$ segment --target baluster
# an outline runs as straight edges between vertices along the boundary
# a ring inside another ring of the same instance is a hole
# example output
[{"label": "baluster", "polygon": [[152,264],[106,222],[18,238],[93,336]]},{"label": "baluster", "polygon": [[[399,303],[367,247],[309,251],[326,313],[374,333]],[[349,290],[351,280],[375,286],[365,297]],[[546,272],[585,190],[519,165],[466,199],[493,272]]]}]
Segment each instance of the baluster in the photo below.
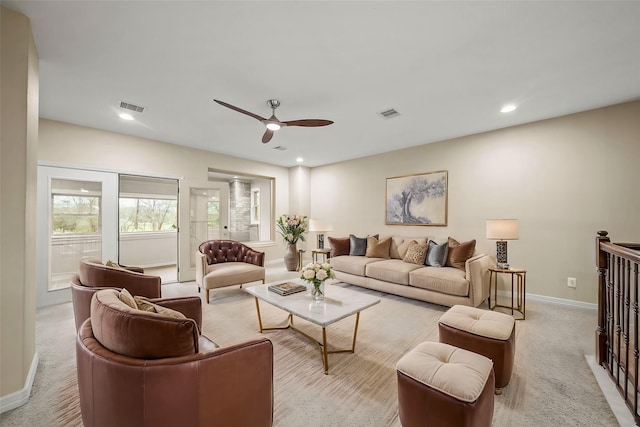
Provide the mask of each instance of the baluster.
[{"label": "baluster", "polygon": [[614,292],[613,279],[615,268],[615,257],[613,254],[609,254],[609,265],[607,283],[607,296],[608,294],[607,307],[607,356],[609,372],[613,379],[614,359],[614,324],[613,320],[614,312]]},{"label": "baluster", "polygon": [[640,354],[638,350],[638,263],[634,261],[633,266],[633,334],[631,335],[633,338],[633,360],[634,364],[633,381],[633,411],[636,416],[638,416],[638,358]]},{"label": "baluster", "polygon": [[629,380],[631,365],[629,361],[630,352],[629,348],[630,304],[630,261],[623,259],[622,264],[623,274],[620,285],[622,288],[624,299],[624,311],[622,314],[622,321],[624,345],[624,363],[623,367],[624,371],[624,392],[626,396],[628,392]]}]

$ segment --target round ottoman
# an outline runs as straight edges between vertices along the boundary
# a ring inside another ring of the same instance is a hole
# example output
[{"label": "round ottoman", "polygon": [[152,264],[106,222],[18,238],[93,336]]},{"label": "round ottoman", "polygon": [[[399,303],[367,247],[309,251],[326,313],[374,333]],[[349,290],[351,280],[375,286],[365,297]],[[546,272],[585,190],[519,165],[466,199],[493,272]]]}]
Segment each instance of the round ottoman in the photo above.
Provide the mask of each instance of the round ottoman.
[{"label": "round ottoman", "polygon": [[483,355],[492,360],[494,365],[496,394],[501,394],[503,388],[509,383],[513,368],[515,353],[515,321],[513,317],[507,314],[459,305],[455,305],[442,315],[439,321],[439,341]]},{"label": "round ottoman", "polygon": [[399,417],[403,427],[422,426],[432,425],[436,426],[487,427],[491,426],[494,408],[494,381],[493,364],[487,357],[446,344],[435,342],[423,342],[401,358],[396,365],[398,388]]}]

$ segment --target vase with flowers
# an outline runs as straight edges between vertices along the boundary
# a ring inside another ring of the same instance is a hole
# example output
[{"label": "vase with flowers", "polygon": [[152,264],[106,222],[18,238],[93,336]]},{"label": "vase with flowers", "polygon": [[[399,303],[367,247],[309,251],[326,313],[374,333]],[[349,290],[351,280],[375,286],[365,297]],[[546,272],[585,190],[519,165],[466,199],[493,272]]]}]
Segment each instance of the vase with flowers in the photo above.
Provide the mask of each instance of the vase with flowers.
[{"label": "vase with flowers", "polygon": [[301,279],[312,285],[311,290],[311,294],[314,300],[323,300],[325,294],[324,285],[326,280],[329,279],[335,278],[335,274],[332,269],[332,265],[328,263],[313,262],[305,265],[302,269]]},{"label": "vase with flowers", "polygon": [[284,257],[285,268],[286,267],[288,271],[295,271],[298,267],[298,256],[296,244],[298,240],[305,241],[304,233],[307,231],[308,222],[307,221],[307,216],[301,215],[292,215],[286,214],[279,217],[276,222],[278,228],[278,232],[283,238],[287,245],[286,251]]}]

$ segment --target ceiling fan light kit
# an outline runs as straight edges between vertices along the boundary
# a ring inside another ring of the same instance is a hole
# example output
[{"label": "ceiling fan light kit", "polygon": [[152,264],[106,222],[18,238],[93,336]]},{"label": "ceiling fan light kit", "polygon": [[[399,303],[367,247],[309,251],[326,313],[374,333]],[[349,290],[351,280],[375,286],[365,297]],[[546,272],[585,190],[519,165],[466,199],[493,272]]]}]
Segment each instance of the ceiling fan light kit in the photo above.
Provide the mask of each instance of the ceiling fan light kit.
[{"label": "ceiling fan light kit", "polygon": [[268,119],[247,111],[222,101],[214,99],[215,102],[223,106],[249,116],[254,118],[263,123],[267,129],[262,138],[262,143],[267,143],[272,139],[274,132],[284,127],[289,126],[316,127],[333,124],[333,121],[321,119],[307,119],[287,121],[281,122],[275,115],[275,109],[280,106],[280,102],[276,99],[271,99],[267,101],[267,105],[272,109],[272,116]]}]

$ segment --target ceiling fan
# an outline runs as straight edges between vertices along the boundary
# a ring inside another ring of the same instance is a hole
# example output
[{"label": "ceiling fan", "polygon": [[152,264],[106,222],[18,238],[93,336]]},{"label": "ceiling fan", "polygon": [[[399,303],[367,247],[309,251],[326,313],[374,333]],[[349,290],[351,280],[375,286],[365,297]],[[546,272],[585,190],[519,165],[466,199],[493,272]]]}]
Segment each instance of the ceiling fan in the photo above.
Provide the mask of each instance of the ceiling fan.
[{"label": "ceiling fan", "polygon": [[267,143],[272,139],[274,132],[284,127],[289,126],[317,127],[330,125],[334,123],[333,121],[320,119],[306,119],[287,121],[280,121],[275,115],[275,109],[280,106],[280,102],[274,98],[267,101],[268,106],[272,109],[272,113],[271,117],[267,119],[222,101],[214,99],[215,102],[221,105],[259,120],[261,122],[265,125],[267,129],[262,138],[262,143]]}]

